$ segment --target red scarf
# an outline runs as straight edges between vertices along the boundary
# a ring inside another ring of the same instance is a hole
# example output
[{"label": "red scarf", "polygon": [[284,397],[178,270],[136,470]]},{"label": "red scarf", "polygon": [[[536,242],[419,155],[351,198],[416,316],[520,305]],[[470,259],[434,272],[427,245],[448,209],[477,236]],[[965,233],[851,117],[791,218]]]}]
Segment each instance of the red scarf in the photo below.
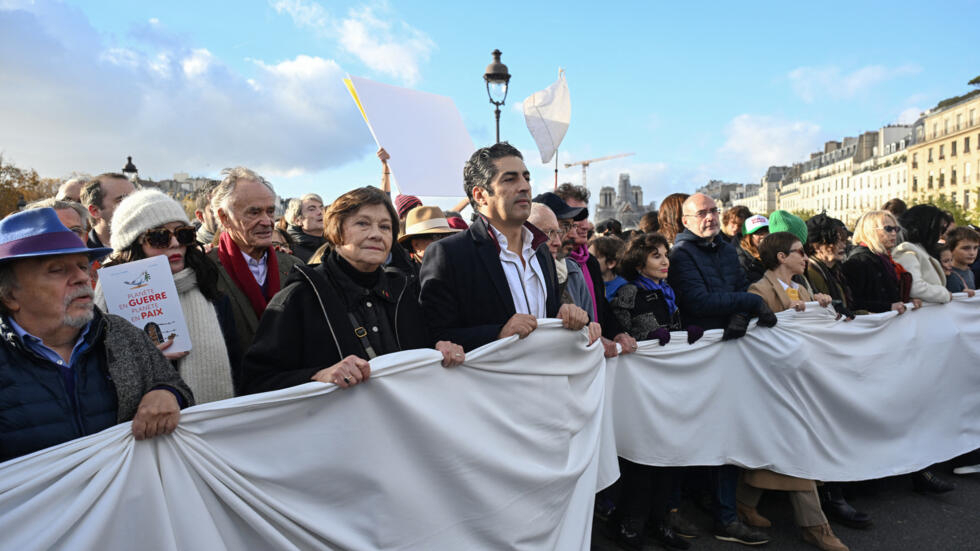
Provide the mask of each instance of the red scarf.
[{"label": "red scarf", "polygon": [[261,317],[269,301],[280,289],[280,283],[277,256],[271,248],[267,252],[267,274],[264,288],[259,286],[243,256],[242,252],[239,247],[230,237],[227,232],[222,232],[219,239],[219,259],[222,266],[227,272],[240,290],[244,293],[249,300],[257,317]]}]

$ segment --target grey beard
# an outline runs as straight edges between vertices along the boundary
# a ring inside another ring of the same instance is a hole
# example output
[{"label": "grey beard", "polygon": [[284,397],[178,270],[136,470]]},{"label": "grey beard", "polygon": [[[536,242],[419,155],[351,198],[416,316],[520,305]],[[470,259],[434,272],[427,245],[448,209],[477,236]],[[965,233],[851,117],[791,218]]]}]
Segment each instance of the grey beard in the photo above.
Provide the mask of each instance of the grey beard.
[{"label": "grey beard", "polygon": [[79,315],[74,316],[66,314],[63,319],[63,324],[70,327],[77,328],[81,328],[83,327],[94,319],[94,304],[88,304],[87,311]]}]

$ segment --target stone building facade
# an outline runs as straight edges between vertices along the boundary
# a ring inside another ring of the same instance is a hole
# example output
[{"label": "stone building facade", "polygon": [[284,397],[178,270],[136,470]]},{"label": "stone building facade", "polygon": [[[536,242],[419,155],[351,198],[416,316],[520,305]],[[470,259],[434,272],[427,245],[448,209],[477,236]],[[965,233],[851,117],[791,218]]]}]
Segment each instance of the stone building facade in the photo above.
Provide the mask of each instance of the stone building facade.
[{"label": "stone building facade", "polygon": [[647,212],[656,210],[656,201],[644,205],[642,186],[631,185],[629,173],[619,174],[618,187],[614,188],[610,186],[604,186],[600,189],[599,198],[593,218],[596,223],[612,218],[620,221],[624,229],[636,228],[643,215]]}]

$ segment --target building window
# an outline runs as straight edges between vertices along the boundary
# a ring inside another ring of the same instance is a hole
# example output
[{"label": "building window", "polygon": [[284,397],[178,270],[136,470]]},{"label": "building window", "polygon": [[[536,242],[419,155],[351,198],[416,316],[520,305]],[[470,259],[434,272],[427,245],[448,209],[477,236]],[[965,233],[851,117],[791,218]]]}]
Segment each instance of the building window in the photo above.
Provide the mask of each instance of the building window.
[{"label": "building window", "polygon": [[970,191],[966,189],[963,193],[963,205],[964,209],[969,210],[970,208]]},{"label": "building window", "polygon": [[964,143],[963,152],[965,153],[969,153],[970,151],[970,137],[968,136],[964,138]]},{"label": "building window", "polygon": [[938,123],[936,122],[934,122],[933,127],[932,138],[935,139],[938,135]]},{"label": "building window", "polygon": [[961,128],[961,123],[962,115],[957,113],[956,118],[956,131],[959,131]]},{"label": "building window", "polygon": [[917,176],[913,174],[912,185],[912,191],[917,193],[918,189]]},{"label": "building window", "polygon": [[933,150],[934,149],[930,148],[928,150],[928,162],[933,162]]},{"label": "building window", "polygon": [[949,132],[949,119],[947,118],[948,119],[944,119],[944,126],[943,135],[947,135]]},{"label": "building window", "polygon": [[956,180],[957,173],[956,172],[956,168],[952,166],[951,171],[950,185],[956,185],[957,181]]},{"label": "building window", "polygon": [[957,156],[957,141],[954,140],[951,144],[951,156]]},{"label": "building window", "polygon": [[975,111],[976,110],[972,109],[969,112],[969,126],[973,126],[975,122]]},{"label": "building window", "polygon": [[[917,158],[917,153],[913,153],[912,158],[912,168],[915,169],[918,167]],[[968,137],[967,139],[967,144],[968,142]]]},{"label": "building window", "polygon": [[927,184],[927,189],[931,190],[932,188],[933,190],[933,178],[934,176],[932,172],[929,173]]},{"label": "building window", "polygon": [[938,188],[942,189],[943,187],[944,189],[945,181],[945,169],[941,167],[938,182]]}]

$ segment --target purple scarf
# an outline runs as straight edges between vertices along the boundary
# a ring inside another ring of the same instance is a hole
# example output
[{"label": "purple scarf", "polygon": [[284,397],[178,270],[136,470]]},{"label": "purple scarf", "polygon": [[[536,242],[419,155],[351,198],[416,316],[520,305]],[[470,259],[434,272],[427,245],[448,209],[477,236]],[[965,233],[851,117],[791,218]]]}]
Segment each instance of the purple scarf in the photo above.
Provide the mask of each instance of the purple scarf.
[{"label": "purple scarf", "polygon": [[587,287],[593,303],[593,320],[598,321],[597,302],[595,291],[595,287],[590,273],[587,266],[587,261],[590,255],[587,244],[583,244],[577,248],[570,251],[568,257],[580,265]]}]

